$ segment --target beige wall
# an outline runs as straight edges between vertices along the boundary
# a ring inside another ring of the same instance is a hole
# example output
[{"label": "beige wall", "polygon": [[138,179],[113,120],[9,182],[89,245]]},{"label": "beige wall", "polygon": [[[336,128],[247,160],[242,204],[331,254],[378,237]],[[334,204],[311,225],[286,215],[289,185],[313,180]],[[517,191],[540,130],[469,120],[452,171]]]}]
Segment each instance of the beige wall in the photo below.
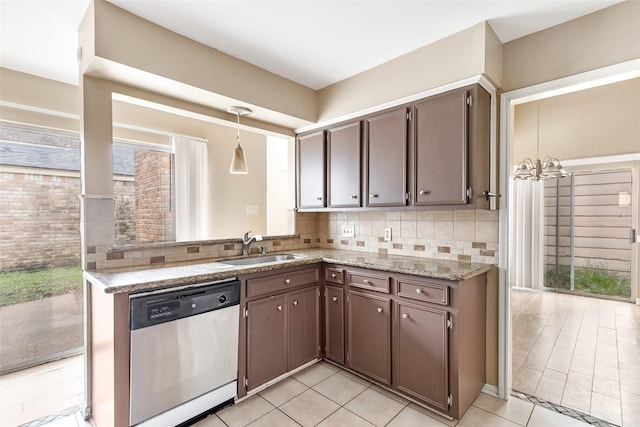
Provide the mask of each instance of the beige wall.
[{"label": "beige wall", "polygon": [[504,44],[503,90],[508,91],[529,86],[640,58],[640,1],[626,1],[568,22]]},{"label": "beige wall", "polygon": [[[496,49],[495,35],[486,23],[480,23],[461,32],[428,45],[322,89],[318,92],[319,114],[318,121],[325,121],[415,94],[487,72],[487,60],[492,62],[489,72],[501,69],[494,62],[500,55],[500,48]],[[485,45],[490,41],[492,55],[485,56]],[[500,76],[495,74],[494,79],[499,80]]]},{"label": "beige wall", "polygon": [[83,19],[79,33],[79,43],[83,52],[80,66],[81,74],[87,74],[116,81],[134,81],[142,87],[151,90],[158,90],[180,98],[180,93],[193,89],[211,94],[210,101],[223,103],[221,109],[238,102],[252,106],[256,106],[309,122],[315,121],[317,114],[316,94],[313,90],[207,46],[203,45],[136,16],[102,0],[96,0]]},{"label": "beige wall", "polygon": [[540,157],[548,155],[562,159],[571,159],[593,157],[640,152],[640,78],[634,79],[533,102],[516,105],[514,117],[514,134],[511,152],[512,157],[510,164],[514,165],[526,157],[534,158],[536,154],[536,127],[538,108],[540,116]]},{"label": "beige wall", "polygon": [[80,91],[77,86],[46,79],[4,68],[0,68],[0,99],[5,103],[17,104],[36,108],[61,112],[75,117],[76,118],[54,117],[50,115],[8,106],[0,106],[0,119],[22,123],[31,123],[42,126],[47,126],[64,130],[79,131]]}]

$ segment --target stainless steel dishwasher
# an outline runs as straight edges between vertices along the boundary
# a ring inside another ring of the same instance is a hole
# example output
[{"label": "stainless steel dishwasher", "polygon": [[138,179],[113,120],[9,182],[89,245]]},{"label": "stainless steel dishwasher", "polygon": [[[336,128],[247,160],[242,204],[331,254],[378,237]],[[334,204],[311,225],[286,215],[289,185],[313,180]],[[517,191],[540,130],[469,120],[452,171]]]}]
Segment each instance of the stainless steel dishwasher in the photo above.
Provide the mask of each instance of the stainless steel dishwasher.
[{"label": "stainless steel dishwasher", "polygon": [[176,426],[233,400],[237,393],[237,372],[240,284],[238,280],[220,282],[214,282],[185,287],[175,290],[130,295],[130,326],[131,332],[130,377],[130,426]]}]

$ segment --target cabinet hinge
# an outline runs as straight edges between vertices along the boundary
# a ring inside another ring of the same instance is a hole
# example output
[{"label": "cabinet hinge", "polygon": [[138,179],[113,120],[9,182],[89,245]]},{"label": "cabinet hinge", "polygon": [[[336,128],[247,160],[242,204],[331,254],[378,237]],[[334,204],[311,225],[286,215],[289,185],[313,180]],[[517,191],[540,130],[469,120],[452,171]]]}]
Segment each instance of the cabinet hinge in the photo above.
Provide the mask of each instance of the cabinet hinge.
[{"label": "cabinet hinge", "polygon": [[471,107],[473,102],[472,100],[472,96],[470,95],[468,95],[466,100],[467,106]]},{"label": "cabinet hinge", "polygon": [[407,119],[407,121],[411,121],[412,117],[412,115],[411,111],[407,111],[406,117]]},{"label": "cabinet hinge", "polygon": [[453,399],[451,394],[447,396],[447,402],[448,406],[452,406],[453,402]]},{"label": "cabinet hinge", "polygon": [[448,318],[447,321],[447,328],[452,329],[453,329],[453,323],[451,318]]},{"label": "cabinet hinge", "polygon": [[411,197],[411,193],[410,192],[406,192],[408,193],[405,193],[405,201],[410,201]]},{"label": "cabinet hinge", "polygon": [[248,318],[248,308],[245,308],[244,311],[244,317],[247,318]]},{"label": "cabinet hinge", "polygon": [[245,387],[248,387],[248,378],[245,376],[243,380],[243,383]]},{"label": "cabinet hinge", "polygon": [[466,189],[466,195],[467,201],[470,201],[472,197],[473,193],[471,186]]}]

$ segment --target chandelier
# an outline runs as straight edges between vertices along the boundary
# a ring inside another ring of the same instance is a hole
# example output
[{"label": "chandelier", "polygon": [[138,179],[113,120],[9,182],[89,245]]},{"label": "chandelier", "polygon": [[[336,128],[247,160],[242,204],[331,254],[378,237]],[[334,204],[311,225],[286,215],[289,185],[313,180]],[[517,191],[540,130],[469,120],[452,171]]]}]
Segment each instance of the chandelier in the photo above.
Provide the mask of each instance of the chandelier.
[{"label": "chandelier", "polygon": [[537,151],[535,161],[530,158],[526,158],[519,163],[513,177],[514,180],[531,180],[535,181],[558,178],[569,176],[569,174],[563,167],[558,159],[547,156],[541,161],[539,154],[540,145],[539,130],[539,108],[538,106],[537,121]]}]

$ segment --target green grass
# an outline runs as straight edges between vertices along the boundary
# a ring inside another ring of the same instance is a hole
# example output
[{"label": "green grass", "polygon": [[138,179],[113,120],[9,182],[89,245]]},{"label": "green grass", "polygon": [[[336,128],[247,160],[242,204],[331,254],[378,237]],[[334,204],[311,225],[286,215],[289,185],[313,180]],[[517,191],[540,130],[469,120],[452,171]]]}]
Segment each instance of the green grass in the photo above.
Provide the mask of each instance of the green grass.
[{"label": "green grass", "polygon": [[[576,267],[574,279],[574,290],[584,292],[595,294],[630,298],[631,294],[630,279],[626,277],[621,277],[617,273],[607,270],[606,265],[598,264],[600,265],[588,265],[584,267]],[[554,267],[548,267],[545,274],[545,286],[552,287],[559,287],[565,289],[570,289],[570,271],[565,267],[561,267],[557,275]]]},{"label": "green grass", "polygon": [[80,293],[82,286],[82,272],[80,267],[72,267],[68,268],[53,268],[30,272],[0,272],[0,306],[17,304],[41,299],[73,292]]}]

